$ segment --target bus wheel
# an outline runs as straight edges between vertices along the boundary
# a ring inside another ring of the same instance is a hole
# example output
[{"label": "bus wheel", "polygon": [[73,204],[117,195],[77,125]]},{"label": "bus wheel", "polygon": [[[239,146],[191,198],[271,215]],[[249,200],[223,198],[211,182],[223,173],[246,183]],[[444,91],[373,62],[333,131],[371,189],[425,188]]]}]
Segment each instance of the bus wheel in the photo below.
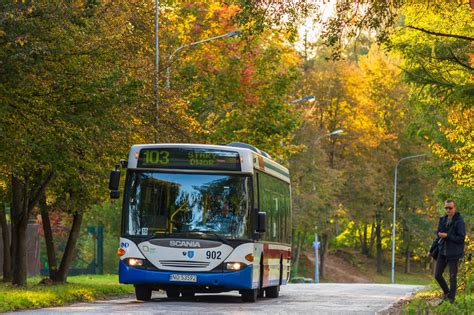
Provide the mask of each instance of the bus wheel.
[{"label": "bus wheel", "polygon": [[259,289],[246,289],[244,290],[242,290],[242,300],[245,302],[256,302]]},{"label": "bus wheel", "polygon": [[195,292],[189,291],[185,291],[181,292],[182,297],[187,298],[194,298],[195,296]]},{"label": "bus wheel", "polygon": [[144,285],[136,285],[135,288],[136,299],[142,301],[149,301],[151,298],[152,290],[148,287]]},{"label": "bus wheel", "polygon": [[265,296],[268,298],[278,298],[280,289],[280,286],[273,286],[265,288]]},{"label": "bus wheel", "polygon": [[180,296],[180,292],[176,290],[166,290],[166,294],[168,298],[178,298]]}]

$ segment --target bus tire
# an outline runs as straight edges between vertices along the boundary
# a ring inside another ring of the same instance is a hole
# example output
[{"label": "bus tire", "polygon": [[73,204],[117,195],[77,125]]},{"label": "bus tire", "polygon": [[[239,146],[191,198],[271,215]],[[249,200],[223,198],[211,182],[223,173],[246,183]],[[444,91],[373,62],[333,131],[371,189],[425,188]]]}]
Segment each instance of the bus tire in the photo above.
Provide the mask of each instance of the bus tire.
[{"label": "bus tire", "polygon": [[242,290],[242,300],[245,302],[255,302],[257,301],[258,289],[244,289],[246,290]]},{"label": "bus tire", "polygon": [[176,290],[166,290],[166,294],[168,298],[179,298],[180,294],[180,292]]},{"label": "bus tire", "polygon": [[195,296],[195,292],[191,291],[185,291],[181,292],[182,297],[185,298],[194,298]]},{"label": "bus tire", "polygon": [[265,296],[268,298],[278,298],[280,289],[280,288],[279,284],[278,286],[273,286],[265,288]]},{"label": "bus tire", "polygon": [[135,287],[135,291],[136,299],[140,301],[149,301],[151,298],[152,292],[151,288],[148,287],[144,285],[136,285]]}]

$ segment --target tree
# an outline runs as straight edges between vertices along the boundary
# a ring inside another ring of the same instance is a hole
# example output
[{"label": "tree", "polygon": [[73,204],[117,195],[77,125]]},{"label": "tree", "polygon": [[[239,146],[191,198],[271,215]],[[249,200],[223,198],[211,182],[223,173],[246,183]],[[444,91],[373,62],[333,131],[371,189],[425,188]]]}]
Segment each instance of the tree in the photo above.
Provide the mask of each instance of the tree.
[{"label": "tree", "polygon": [[5,105],[0,110],[0,124],[2,131],[0,138],[2,169],[11,178],[12,196],[12,230],[13,284],[26,285],[26,243],[25,232],[30,214],[53,180],[66,184],[58,195],[68,194],[72,199],[69,210],[75,215],[64,267],[60,279],[64,281],[73,251],[84,205],[80,201],[89,202],[102,181],[97,179],[106,177],[102,163],[107,164],[116,158],[119,147],[107,140],[121,128],[129,110],[123,106],[129,103],[134,94],[135,81],[131,79],[114,63],[120,52],[112,43],[121,35],[120,20],[106,19],[109,7],[96,5],[91,2],[71,3],[58,0],[45,3],[2,3],[0,63],[7,65],[0,74],[0,90]]},{"label": "tree", "polygon": [[[391,38],[391,43],[388,47],[402,56],[405,79],[411,86],[410,101],[410,113],[413,118],[411,130],[428,143],[433,153],[445,160],[446,164],[440,164],[436,171],[445,179],[439,185],[451,187],[451,194],[460,196],[459,203],[466,203],[469,199],[463,191],[472,191],[474,184],[472,156],[473,144],[472,126],[473,122],[473,96],[474,90],[472,52],[472,34],[474,30],[471,7],[464,1],[441,2],[434,10],[429,10],[417,5],[407,5],[403,7],[404,22]],[[440,187],[442,198],[448,197],[444,187]],[[452,186],[446,182],[450,178],[460,187]],[[445,171],[446,167],[450,170],[451,175]]]},{"label": "tree", "polygon": [[[294,130],[299,122],[296,113],[289,108],[288,97],[299,74],[298,64],[299,58],[285,37],[268,30],[263,34],[218,40],[185,49],[167,66],[171,66],[171,90],[166,90],[164,104],[174,103],[178,100],[187,103],[186,113],[192,117],[192,123],[199,125],[191,139],[208,143],[223,143],[235,141],[248,142],[268,152],[276,159],[284,161],[289,154],[298,150],[291,142]],[[234,5],[226,6],[217,1],[204,3],[186,3],[169,9],[166,13],[166,18],[170,22],[165,30],[165,55],[169,55],[180,46],[235,30],[242,26],[235,23],[234,19],[240,8]]]},{"label": "tree", "polygon": [[[0,227],[2,231],[3,257],[3,268],[2,272],[3,278],[3,282],[11,282],[12,278],[11,254],[10,229],[8,225],[6,213],[5,209],[6,207],[5,202],[2,202],[0,208]],[[0,201],[4,201],[7,199],[6,196],[9,193],[8,180],[0,177]],[[3,174],[0,172],[0,176]]]}]

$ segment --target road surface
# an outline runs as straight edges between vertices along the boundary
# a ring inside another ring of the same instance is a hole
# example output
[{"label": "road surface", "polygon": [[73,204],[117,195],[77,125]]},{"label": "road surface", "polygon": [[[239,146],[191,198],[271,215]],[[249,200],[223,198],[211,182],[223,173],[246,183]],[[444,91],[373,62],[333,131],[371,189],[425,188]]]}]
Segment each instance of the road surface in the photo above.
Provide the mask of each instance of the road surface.
[{"label": "road surface", "polygon": [[343,284],[326,283],[322,284],[291,284],[282,287],[279,298],[275,299],[260,298],[256,303],[243,303],[238,292],[198,295],[193,299],[179,299],[171,300],[160,294],[154,293],[152,301],[146,302],[140,302],[132,298],[127,298],[89,303],[80,303],[67,306],[28,311],[22,313],[35,314],[108,314],[112,313],[129,314],[204,314],[208,315],[227,314],[358,314],[376,314],[382,312],[401,299],[408,297],[415,291],[423,288],[422,286],[377,284]]}]

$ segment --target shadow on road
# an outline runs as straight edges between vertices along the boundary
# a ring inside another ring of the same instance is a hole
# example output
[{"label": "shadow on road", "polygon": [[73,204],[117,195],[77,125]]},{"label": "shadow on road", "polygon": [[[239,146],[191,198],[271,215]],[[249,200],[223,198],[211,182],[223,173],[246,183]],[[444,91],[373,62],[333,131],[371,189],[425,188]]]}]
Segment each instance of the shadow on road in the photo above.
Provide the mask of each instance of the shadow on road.
[{"label": "shadow on road", "polygon": [[153,302],[166,303],[178,302],[182,303],[184,302],[195,303],[203,303],[226,304],[243,304],[242,300],[240,296],[232,295],[213,295],[208,294],[204,295],[197,295],[192,298],[184,298],[182,297],[178,298],[174,298],[160,297],[154,298],[146,303],[155,303]]}]

